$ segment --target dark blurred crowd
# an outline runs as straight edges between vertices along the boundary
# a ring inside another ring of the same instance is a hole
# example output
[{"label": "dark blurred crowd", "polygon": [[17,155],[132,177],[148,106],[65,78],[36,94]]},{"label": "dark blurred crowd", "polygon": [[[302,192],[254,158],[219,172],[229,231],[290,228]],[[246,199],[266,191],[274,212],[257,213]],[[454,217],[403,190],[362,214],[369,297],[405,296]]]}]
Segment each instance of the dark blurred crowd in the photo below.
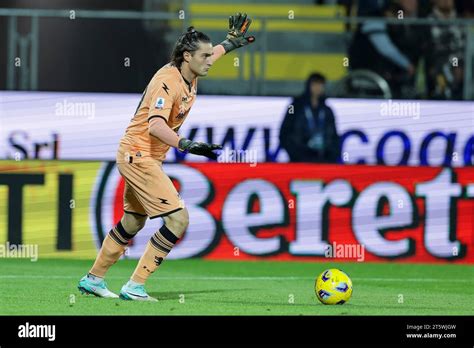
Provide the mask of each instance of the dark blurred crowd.
[{"label": "dark blurred crowd", "polygon": [[[462,99],[463,94],[466,35],[465,27],[457,23],[450,23],[446,20],[461,18],[474,18],[474,0],[463,1],[445,0],[367,0],[351,1],[324,0],[315,2],[322,4],[347,4],[348,15],[371,18],[359,24],[354,28],[347,27],[352,31],[349,53],[350,70],[362,69],[377,73],[389,83],[393,98]],[[290,162],[342,163],[340,158],[341,146],[333,111],[325,102],[325,77],[319,73],[314,73],[308,77],[303,94],[293,99],[287,110],[279,133],[281,147],[288,153]],[[429,23],[424,25],[402,22],[407,18],[426,18]],[[416,80],[421,75],[425,83],[423,95],[417,95]],[[400,20],[402,24],[390,23],[380,18]]]},{"label": "dark blurred crowd", "polygon": [[[373,20],[367,20],[355,28],[349,48],[350,70],[367,69],[377,73],[387,81],[395,98],[462,99],[463,95],[466,36],[466,27],[459,24],[449,24],[448,20],[459,18],[474,18],[474,0],[459,1],[451,0],[361,0],[357,1],[338,1],[348,6],[349,15],[356,15],[360,17],[373,17]],[[432,20],[432,24],[417,24],[402,22],[408,18],[424,18]],[[378,18],[390,18],[401,23],[388,23]]]}]

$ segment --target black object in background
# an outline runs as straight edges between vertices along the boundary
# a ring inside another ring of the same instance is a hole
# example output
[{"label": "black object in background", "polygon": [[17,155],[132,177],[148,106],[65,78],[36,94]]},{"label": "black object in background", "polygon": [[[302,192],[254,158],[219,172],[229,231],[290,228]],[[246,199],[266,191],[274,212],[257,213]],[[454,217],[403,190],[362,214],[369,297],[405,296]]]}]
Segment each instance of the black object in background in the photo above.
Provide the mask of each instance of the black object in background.
[{"label": "black object in background", "polygon": [[[39,63],[38,90],[45,91],[123,92],[142,92],[152,75],[169,60],[170,49],[164,38],[168,29],[165,21],[158,22],[153,32],[146,31],[142,20],[100,19],[86,19],[52,18],[48,17],[39,19]],[[143,0],[124,0],[120,1],[94,0],[28,0],[6,0],[1,3],[1,8],[21,8],[83,10],[118,10],[141,11],[143,7]],[[7,17],[0,17],[0,53],[0,65],[4,71],[0,74],[0,89],[6,89],[6,75],[7,57]],[[27,33],[30,27],[30,19],[26,17],[18,17],[18,29],[21,35]]]}]

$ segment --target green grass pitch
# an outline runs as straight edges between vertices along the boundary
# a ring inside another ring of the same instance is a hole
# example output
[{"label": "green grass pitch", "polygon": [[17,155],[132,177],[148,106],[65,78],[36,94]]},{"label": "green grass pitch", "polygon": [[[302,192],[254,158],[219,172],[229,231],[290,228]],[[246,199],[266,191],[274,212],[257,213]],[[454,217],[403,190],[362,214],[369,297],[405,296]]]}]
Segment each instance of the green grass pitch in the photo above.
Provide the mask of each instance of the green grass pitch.
[{"label": "green grass pitch", "polygon": [[[194,259],[186,260],[167,260],[147,283],[147,291],[160,300],[155,303],[148,303],[98,298],[80,294],[76,287],[78,281],[92,265],[92,260],[39,259],[36,263],[23,259],[0,259],[0,315],[471,315],[474,302],[474,267],[466,265],[430,265],[382,263],[263,262],[211,261]],[[319,303],[314,293],[314,281],[316,276],[326,268],[339,268],[347,272],[353,280],[354,291],[351,300],[342,306],[326,306]],[[137,260],[120,260],[109,272],[106,279],[111,290],[117,292],[134,270]]]}]

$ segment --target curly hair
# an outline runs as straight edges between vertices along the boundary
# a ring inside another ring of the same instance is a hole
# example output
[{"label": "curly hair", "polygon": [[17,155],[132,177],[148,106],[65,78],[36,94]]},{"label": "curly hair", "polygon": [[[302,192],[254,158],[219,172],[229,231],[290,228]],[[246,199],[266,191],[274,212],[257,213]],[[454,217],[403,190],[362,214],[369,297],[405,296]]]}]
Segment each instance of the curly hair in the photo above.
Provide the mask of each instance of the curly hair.
[{"label": "curly hair", "polygon": [[199,48],[199,42],[210,43],[211,39],[205,34],[201,32],[195,30],[193,26],[190,26],[187,30],[177,41],[174,47],[173,51],[171,55],[171,64],[179,68],[180,68],[184,60],[183,54],[186,50],[192,54]]}]

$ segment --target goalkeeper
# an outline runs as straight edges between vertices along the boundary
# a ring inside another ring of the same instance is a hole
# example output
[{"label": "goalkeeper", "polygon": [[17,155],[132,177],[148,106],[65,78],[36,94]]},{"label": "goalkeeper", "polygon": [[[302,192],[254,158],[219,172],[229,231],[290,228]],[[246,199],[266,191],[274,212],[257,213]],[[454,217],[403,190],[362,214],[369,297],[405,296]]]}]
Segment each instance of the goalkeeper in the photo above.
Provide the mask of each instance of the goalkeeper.
[{"label": "goalkeeper", "polygon": [[108,289],[104,280],[107,271],[123,254],[129,242],[144,226],[147,219],[163,218],[164,225],[152,236],[129,281],[121,288],[120,298],[127,300],[157,301],[147,294],[144,285],[149,276],[155,272],[187,228],[189,219],[187,209],[168,176],[163,172],[162,163],[170,147],[175,147],[180,151],[203,156],[216,160],[217,156],[214,151],[223,148],[219,145],[193,141],[178,135],[178,131],[187,116],[196,98],[198,77],[206,76],[213,63],[226,53],[255,41],[253,36],[245,36],[252,20],[245,14],[238,14],[229,18],[229,29],[226,39],[214,48],[209,37],[191,27],[178,39],[171,55],[171,62],[157,71],[146,88],[135,113],[120,142],[116,159],[118,169],[125,181],[124,196],[124,213],[120,221],[106,236],[96,259],[88,274],[79,281],[78,287],[81,292],[107,298],[115,298],[119,297]]}]

